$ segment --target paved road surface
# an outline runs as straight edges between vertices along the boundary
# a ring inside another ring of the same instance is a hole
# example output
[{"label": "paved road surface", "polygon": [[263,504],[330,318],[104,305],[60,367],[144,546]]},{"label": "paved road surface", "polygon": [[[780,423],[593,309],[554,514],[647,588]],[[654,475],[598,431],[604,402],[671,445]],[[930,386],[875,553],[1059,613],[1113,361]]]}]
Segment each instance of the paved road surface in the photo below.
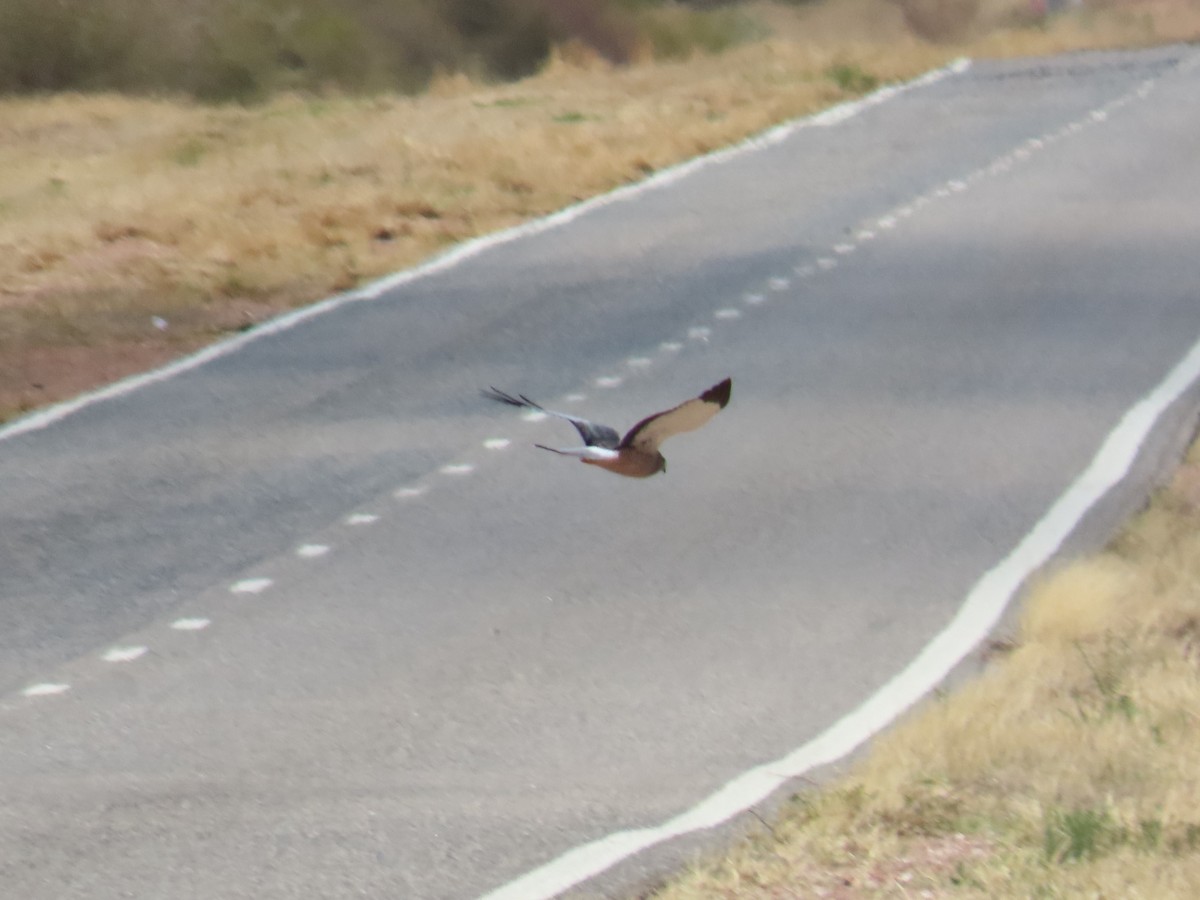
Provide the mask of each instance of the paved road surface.
[{"label": "paved road surface", "polygon": [[[488,891],[588,840],[672,817],[740,772],[806,742],[888,680],[948,621],[977,577],[1012,548],[1088,462],[1127,408],[1154,387],[1200,335],[1200,108],[1196,50],[1175,49],[975,65],[828,123],[810,124],[402,285],[375,301],[350,303],[178,375],[0,443],[0,884],[21,898],[468,898]],[[733,403],[704,430],[666,444],[670,473],[645,482],[619,479],[531,448],[573,438],[563,422],[528,422],[476,393],[490,383],[624,427],[732,374]],[[1136,499],[1196,405],[1193,391],[1169,412],[1138,475],[1088,528],[1095,539]]]}]

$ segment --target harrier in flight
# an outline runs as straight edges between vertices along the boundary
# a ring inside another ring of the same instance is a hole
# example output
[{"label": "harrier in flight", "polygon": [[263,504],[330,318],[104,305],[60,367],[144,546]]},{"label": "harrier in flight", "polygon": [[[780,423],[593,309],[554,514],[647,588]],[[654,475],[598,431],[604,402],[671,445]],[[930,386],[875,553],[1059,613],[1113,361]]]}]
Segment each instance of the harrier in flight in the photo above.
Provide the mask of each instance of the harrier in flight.
[{"label": "harrier in flight", "polygon": [[537,444],[539,448],[563,455],[578,457],[583,463],[594,465],[624,476],[642,478],[666,471],[666,460],[658,450],[662,442],[673,435],[694,430],[702,426],[729,403],[731,392],[731,379],[727,378],[700,395],[666,411],[656,413],[640,421],[622,438],[610,427],[567,414],[546,409],[523,395],[514,396],[493,388],[482,393],[487,398],[514,406],[531,409],[572,422],[584,441],[584,447],[559,449]]}]

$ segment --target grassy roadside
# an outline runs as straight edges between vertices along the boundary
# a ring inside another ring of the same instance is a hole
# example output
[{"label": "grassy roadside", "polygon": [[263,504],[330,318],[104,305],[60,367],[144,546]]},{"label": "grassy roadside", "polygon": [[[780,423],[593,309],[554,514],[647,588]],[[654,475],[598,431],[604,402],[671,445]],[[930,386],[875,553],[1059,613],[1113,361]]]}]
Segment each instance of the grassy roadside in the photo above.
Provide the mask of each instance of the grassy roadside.
[{"label": "grassy roadside", "polygon": [[1019,635],[1013,644],[1000,649],[981,677],[949,696],[932,699],[874,744],[867,759],[833,785],[795,799],[769,832],[743,844],[723,860],[706,862],[659,894],[656,899],[825,897],[1020,897],[1187,898],[1200,896],[1200,584],[1200,447],[1197,443],[1171,481],[1102,554],[1067,566],[1034,587],[1024,606]]},{"label": "grassy roadside", "polygon": [[[275,314],[418,261],[446,246],[539,215],[895,79],[908,78],[961,54],[1001,55],[1156,42],[1199,34],[1200,9],[1193,0],[1167,0],[1091,9],[1038,24],[1014,14],[1011,0],[988,0],[958,44],[932,44],[915,37],[900,5],[874,0],[830,0],[800,6],[760,1],[745,8],[773,36],[716,55],[614,67],[578,47],[565,47],[540,74],[505,85],[485,85],[461,76],[442,76],[422,97],[283,94],[257,106],[214,106],[112,95],[55,95],[33,99],[0,99],[0,420],[171,358]],[[906,8],[950,8],[972,0],[904,0]]]}]

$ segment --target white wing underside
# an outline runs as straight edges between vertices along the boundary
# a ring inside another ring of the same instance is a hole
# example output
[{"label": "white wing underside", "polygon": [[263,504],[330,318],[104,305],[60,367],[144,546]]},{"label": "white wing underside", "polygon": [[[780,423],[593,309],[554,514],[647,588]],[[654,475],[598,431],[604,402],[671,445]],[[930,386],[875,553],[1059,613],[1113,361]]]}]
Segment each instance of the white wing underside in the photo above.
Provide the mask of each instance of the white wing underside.
[{"label": "white wing underside", "polygon": [[634,434],[626,437],[626,441],[630,446],[650,454],[657,452],[662,442],[674,435],[695,430],[707,423],[722,408],[716,403],[709,403],[697,397],[672,409],[649,418],[631,430]]},{"label": "white wing underside", "polygon": [[619,455],[618,451],[598,446],[587,446],[572,448],[555,448],[538,444],[537,447],[563,455],[598,461],[609,461],[616,460]]}]

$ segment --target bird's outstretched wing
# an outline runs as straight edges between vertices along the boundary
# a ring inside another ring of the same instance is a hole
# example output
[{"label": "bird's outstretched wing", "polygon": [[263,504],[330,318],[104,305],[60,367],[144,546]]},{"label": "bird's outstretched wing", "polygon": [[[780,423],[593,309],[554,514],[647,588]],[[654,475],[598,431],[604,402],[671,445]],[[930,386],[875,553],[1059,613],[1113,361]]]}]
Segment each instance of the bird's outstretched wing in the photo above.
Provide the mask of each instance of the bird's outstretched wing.
[{"label": "bird's outstretched wing", "polygon": [[651,415],[633,426],[620,443],[619,447],[629,447],[645,453],[655,453],[663,441],[676,434],[695,430],[703,425],[728,404],[731,394],[731,378],[727,378],[698,396],[671,409]]},{"label": "bird's outstretched wing", "polygon": [[587,446],[592,446],[615,450],[621,443],[620,435],[611,427],[596,423],[568,414],[546,409],[523,395],[514,396],[492,387],[482,393],[484,397],[513,406],[531,409],[568,421],[576,428]]}]

